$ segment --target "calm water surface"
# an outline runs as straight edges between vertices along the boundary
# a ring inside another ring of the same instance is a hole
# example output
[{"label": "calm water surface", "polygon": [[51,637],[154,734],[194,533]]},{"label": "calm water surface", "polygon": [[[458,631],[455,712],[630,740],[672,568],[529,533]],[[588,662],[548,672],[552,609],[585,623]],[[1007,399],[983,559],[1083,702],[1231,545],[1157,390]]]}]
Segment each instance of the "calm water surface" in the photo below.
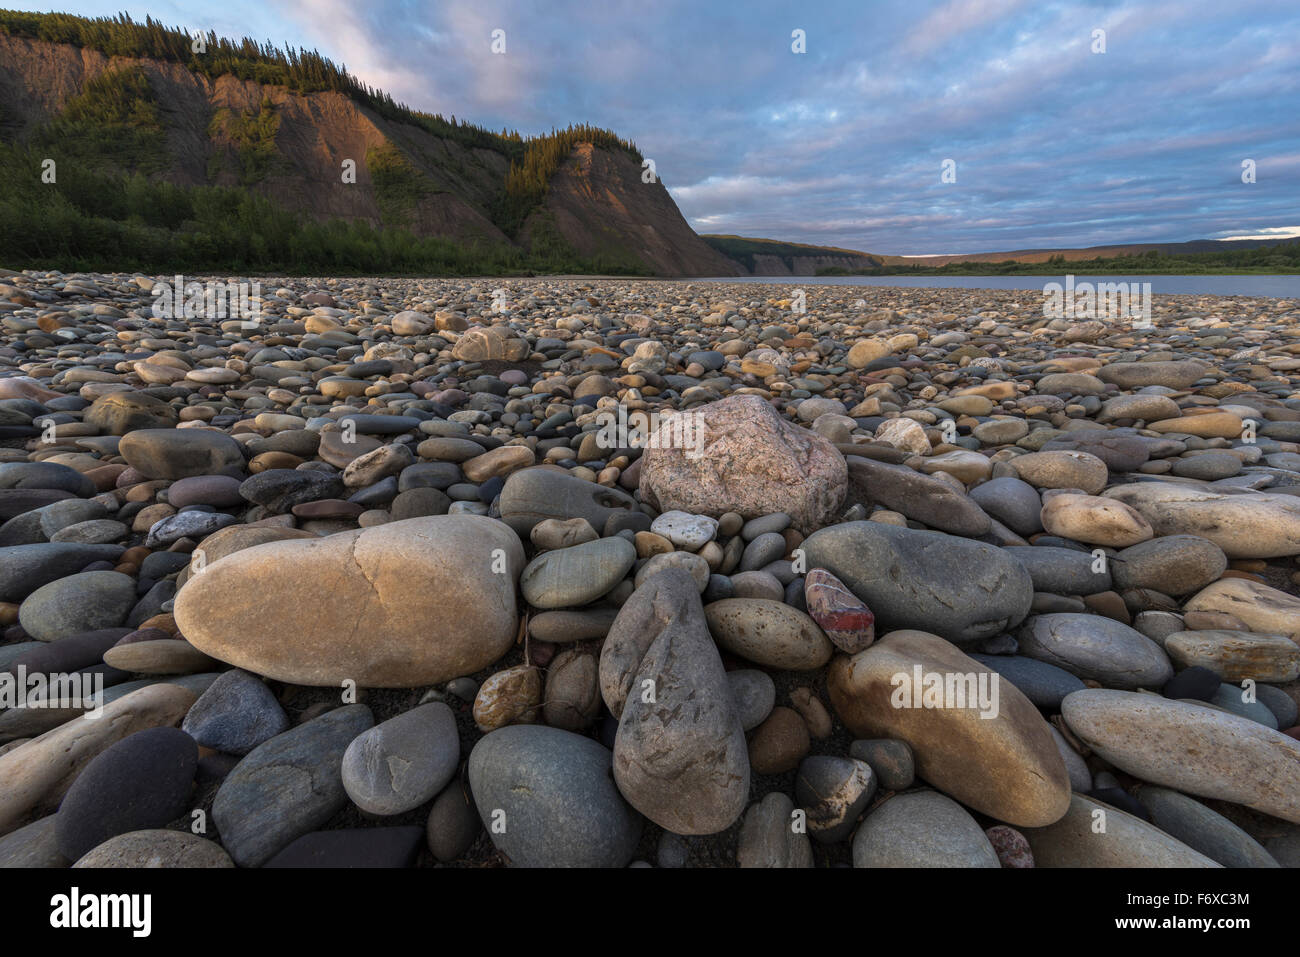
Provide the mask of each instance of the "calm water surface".
[{"label": "calm water surface", "polygon": [[[1300,298],[1300,275],[1282,275],[1126,276],[1109,275],[1105,276],[1075,276],[1075,283],[1090,282],[1150,282],[1152,294],[1180,294],[1259,297]],[[918,277],[900,276],[748,277],[714,277],[691,281],[813,285],[876,286],[934,288],[960,288],[1034,290],[1041,291],[1048,282],[1066,283],[1063,276],[985,276]]]}]

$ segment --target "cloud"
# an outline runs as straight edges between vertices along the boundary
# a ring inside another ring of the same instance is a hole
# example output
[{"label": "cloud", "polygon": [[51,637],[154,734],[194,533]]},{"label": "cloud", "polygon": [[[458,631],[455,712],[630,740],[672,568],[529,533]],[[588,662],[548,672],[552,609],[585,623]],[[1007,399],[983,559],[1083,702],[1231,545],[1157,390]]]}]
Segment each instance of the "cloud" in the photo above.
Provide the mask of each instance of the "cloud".
[{"label": "cloud", "polygon": [[[1295,196],[1300,194],[1300,8],[1291,0],[1241,0],[1229,5],[1176,0],[915,0],[901,5],[845,0],[796,5],[780,0],[628,0],[521,2],[517,0],[229,0],[194,24],[193,4],[156,0],[131,14],[317,48],[412,107],[531,134],[581,121],[605,126],[637,142],[695,228],[896,253],[960,252],[1262,233],[1295,222]],[[122,0],[74,2],[71,12],[114,15]],[[941,184],[938,164],[947,157],[957,162],[957,183]],[[1257,160],[1257,183],[1240,183],[1241,159]],[[491,30],[506,30],[507,54],[490,53]],[[807,53],[791,52],[793,29],[806,31]],[[1106,31],[1106,53],[1091,53],[1093,30]]]}]

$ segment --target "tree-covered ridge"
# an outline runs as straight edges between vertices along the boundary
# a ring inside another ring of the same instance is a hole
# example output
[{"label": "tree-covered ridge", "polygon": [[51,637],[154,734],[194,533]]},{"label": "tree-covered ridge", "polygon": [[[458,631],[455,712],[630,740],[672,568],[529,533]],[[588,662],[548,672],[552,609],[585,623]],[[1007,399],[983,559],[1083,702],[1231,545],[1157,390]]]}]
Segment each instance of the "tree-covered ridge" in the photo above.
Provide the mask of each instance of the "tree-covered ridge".
[{"label": "tree-covered ridge", "polygon": [[506,244],[468,243],[433,237],[418,237],[403,227],[376,229],[363,222],[318,222],[245,188],[183,187],[137,173],[129,175],[88,164],[65,164],[59,167],[57,185],[41,181],[41,155],[22,145],[0,143],[0,180],[8,184],[0,193],[0,264],[8,268],[57,268],[63,270],[173,272],[324,274],[525,275],[544,273],[646,274],[645,267],[616,256],[579,257],[562,242],[536,244],[529,252]]},{"label": "tree-covered ridge", "polygon": [[[544,217],[534,217],[527,252],[504,244],[463,244],[411,234],[417,204],[443,187],[393,140],[368,150],[366,162],[380,210],[382,229],[356,223],[314,223],[309,212],[293,212],[271,198],[211,187],[184,188],[157,180],[168,168],[167,131],[147,69],[135,62],[119,63],[90,80],[52,117],[30,129],[21,141],[0,142],[0,175],[13,186],[0,199],[0,253],[8,265],[55,265],[63,258],[89,269],[161,268],[165,264],[220,271],[273,265],[286,271],[420,272],[461,274],[517,272],[645,272],[644,266],[628,255],[580,257]],[[409,109],[316,52],[206,35],[199,38],[150,18],[139,24],[125,14],[98,19],[0,10],[0,33],[96,50],[110,57],[175,63],[209,79],[228,75],[301,94],[334,90],[394,123],[405,123],[467,148],[491,150],[508,160],[507,172],[483,210],[512,238],[544,201],[552,177],[579,142],[626,151],[640,163],[635,145],[604,129],[581,124],[527,138]],[[206,131],[219,148],[209,159],[209,183],[228,169],[244,188],[260,183],[283,162],[276,143],[282,117],[267,95],[254,110],[214,109]],[[41,156],[59,157],[57,185],[40,181]]]},{"label": "tree-covered ridge", "polygon": [[128,68],[106,72],[89,81],[81,92],[69,99],[60,115],[41,127],[32,139],[35,146],[51,146],[58,144],[62,155],[88,161],[99,161],[148,173],[159,171],[164,164],[162,151],[165,141],[164,129],[147,78],[139,67]]},{"label": "tree-covered ridge", "polygon": [[168,27],[148,16],[142,24],[123,13],[116,17],[86,18],[60,13],[40,13],[0,10],[0,33],[94,49],[106,55],[152,59],[182,64],[189,70],[213,79],[227,74],[264,84],[284,86],[297,93],[335,91],[346,95],[387,119],[419,126],[433,134],[468,146],[494,150],[516,162],[529,182],[536,176],[532,171],[545,168],[559,141],[574,143],[579,132],[600,147],[621,147],[641,159],[633,144],[606,130],[583,126],[526,138],[516,131],[504,130],[498,133],[476,125],[415,110],[395,101],[390,94],[368,85],[315,50],[283,48],[246,37],[237,41],[209,33],[202,36],[204,53],[194,52],[195,38],[182,28]]},{"label": "tree-covered ridge", "polygon": [[751,238],[728,234],[700,234],[703,240],[718,251],[742,264],[750,273],[755,271],[755,258],[758,254],[781,258],[788,268],[794,269],[794,260],[798,258],[855,257],[879,263],[883,261],[880,257],[860,251],[836,247],[819,246],[760,238]]},{"label": "tree-covered ridge", "polygon": [[541,205],[552,177],[579,143],[590,143],[598,148],[625,149],[640,163],[643,158],[634,145],[605,130],[587,125],[572,125],[563,130],[554,130],[548,135],[529,139],[520,161],[512,160],[506,178],[503,196],[493,214],[494,222],[509,235],[514,236],[532,210]]},{"label": "tree-covered ridge", "polygon": [[[276,137],[282,121],[272,102],[265,96],[256,112],[236,112],[224,107],[215,112],[208,128],[209,137],[228,140],[235,149],[238,166],[237,172],[240,185],[251,185],[264,179],[277,160]],[[221,154],[216,154],[209,166],[209,177],[212,178],[221,166]]]}]

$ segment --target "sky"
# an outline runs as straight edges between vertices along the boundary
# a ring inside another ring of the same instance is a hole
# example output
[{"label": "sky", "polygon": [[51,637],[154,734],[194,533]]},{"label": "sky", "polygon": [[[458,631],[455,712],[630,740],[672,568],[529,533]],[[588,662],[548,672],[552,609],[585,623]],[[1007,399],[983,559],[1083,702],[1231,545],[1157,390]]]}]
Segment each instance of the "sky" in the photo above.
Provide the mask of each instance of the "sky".
[{"label": "sky", "polygon": [[[317,49],[413,108],[531,135],[580,121],[606,127],[638,144],[694,229],[903,255],[918,255],[1300,234],[1300,0],[1167,0],[1057,3],[1050,0],[850,0],[846,2],[727,0],[228,0],[219,5],[177,2],[71,2],[58,7],[1,0],[3,6],[101,16],[124,11],[190,29]],[[491,52],[496,30],[504,31],[504,53]]]}]

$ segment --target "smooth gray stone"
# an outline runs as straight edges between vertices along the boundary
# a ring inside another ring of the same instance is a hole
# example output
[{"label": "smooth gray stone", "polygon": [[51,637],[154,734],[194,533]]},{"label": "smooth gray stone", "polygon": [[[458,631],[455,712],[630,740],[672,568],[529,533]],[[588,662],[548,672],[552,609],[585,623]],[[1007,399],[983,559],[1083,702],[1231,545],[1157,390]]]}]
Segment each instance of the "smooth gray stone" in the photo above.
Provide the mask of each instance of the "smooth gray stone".
[{"label": "smooth gray stone", "polygon": [[270,688],[257,676],[238,668],[223,673],[203,692],[184,718],[181,727],[201,745],[224,753],[241,756],[290,728],[289,719]]},{"label": "smooth gray stone", "polygon": [[72,862],[59,851],[55,834],[56,814],[50,814],[0,837],[0,868],[66,868]]},{"label": "smooth gray stone", "polygon": [[1267,707],[1274,715],[1279,729],[1284,730],[1296,726],[1298,714],[1297,702],[1283,690],[1272,685],[1258,684],[1255,689],[1258,701]]},{"label": "smooth gray stone", "polygon": [[47,540],[40,526],[41,515],[39,510],[24,512],[6,520],[4,515],[0,515],[0,547],[12,547],[31,544],[43,543]]},{"label": "smooth gray stone", "polygon": [[240,444],[227,434],[207,429],[145,429],[129,432],[119,442],[119,452],[129,465],[148,478],[173,480],[201,475],[216,474],[243,476],[245,469],[245,458]]},{"label": "smooth gray stone", "polygon": [[1277,861],[1256,841],[1231,821],[1192,798],[1173,790],[1144,783],[1136,793],[1137,800],[1148,810],[1155,825],[1168,834],[1221,865],[1231,868],[1280,867]]},{"label": "smooth gray stone", "polygon": [[347,802],[340,771],[343,756],[349,743],[374,724],[370,709],[363,704],[352,704],[335,709],[266,741],[243,758],[223,781],[212,805],[212,818],[219,831],[222,844],[238,866],[258,867],[299,837],[325,825]]},{"label": "smooth gray stone", "polygon": [[51,543],[44,542],[0,548],[0,601],[20,602],[39,587],[79,571],[88,565],[98,561],[116,562],[125,551],[124,546],[112,544]]},{"label": "smooth gray stone", "polygon": [[239,519],[232,515],[220,512],[184,511],[163,519],[152,525],[145,539],[145,546],[153,549],[165,547],[183,538],[190,538],[197,541],[219,530],[239,523]]},{"label": "smooth gray stone", "polygon": [[126,575],[112,571],[94,571],[71,575],[42,586],[30,594],[20,605],[19,620],[26,632],[37,640],[53,641],[83,632],[115,627],[122,624],[137,601],[135,580]]},{"label": "smooth gray stone", "polygon": [[246,447],[250,457],[269,451],[279,451],[288,453],[308,460],[317,454],[320,442],[320,433],[311,429],[294,429],[279,432],[267,437],[255,436],[247,440]]},{"label": "smooth gray stone", "polygon": [[403,868],[413,866],[424,837],[424,829],[417,825],[333,829],[313,832],[298,838],[263,865],[268,868]]},{"label": "smooth gray stone", "polygon": [[737,716],[744,731],[752,730],[764,721],[770,714],[775,704],[776,694],[775,684],[772,678],[766,673],[757,669],[738,669],[726,673]]},{"label": "smooth gray stone", "polygon": [[1093,789],[1092,775],[1084,759],[1067,741],[1055,726],[1049,724],[1053,739],[1065,763],[1071,786],[1071,791],[1087,793]]},{"label": "smooth gray stone", "polygon": [[814,862],[811,847],[807,834],[793,827],[794,804],[787,795],[778,790],[766,794],[763,799],[751,805],[745,815],[737,841],[737,865],[742,868],[813,868]]},{"label": "smooth gray stone", "polygon": [[0,464],[0,490],[21,489],[66,491],[80,498],[88,498],[96,494],[94,483],[81,473],[67,466],[49,462],[16,462]]},{"label": "smooth gray stone", "polygon": [[575,476],[543,468],[527,468],[510,474],[500,494],[498,507],[501,518],[526,541],[534,525],[548,518],[566,519],[580,517],[587,519],[594,528],[601,529],[610,515],[622,510],[636,509],[636,501],[621,489],[603,487]]},{"label": "smooth gray stone", "polygon": [[846,523],[821,529],[802,543],[808,568],[824,567],[846,584],[876,614],[878,635],[899,629],[917,629],[937,634],[957,644],[968,645],[1011,629],[1025,619],[1033,599],[1033,583],[1025,567],[1002,549],[985,543],[932,531],[917,530],[864,521]]},{"label": "smooth gray stone", "polygon": [[442,491],[463,480],[463,475],[458,464],[450,462],[419,462],[404,468],[398,477],[398,488],[400,493],[417,488],[434,488]]},{"label": "smooth gray stone", "polygon": [[612,752],[588,737],[541,725],[512,725],[493,731],[479,740],[469,757],[468,776],[477,811],[494,844],[517,867],[624,867],[631,860],[642,831],[642,819],[627,803],[612,780]]},{"label": "smooth gray stone", "polygon": [[454,714],[445,703],[434,701],[416,707],[387,720],[364,732],[351,743],[345,753],[341,770],[344,787],[353,803],[369,814],[388,816],[411,810],[432,799],[453,777],[459,764],[460,744]]},{"label": "smooth gray stone", "polygon": [[1159,611],[1145,611],[1138,614],[1134,620],[1133,627],[1140,632],[1157,643],[1163,648],[1165,640],[1172,634],[1185,630],[1182,618],[1174,613]]},{"label": "smooth gray stone", "polygon": [[108,515],[108,508],[100,502],[87,499],[69,499],[53,503],[40,509],[40,521],[41,529],[46,538],[53,540],[54,535],[65,528],[85,521],[104,518]]},{"label": "smooth gray stone", "polygon": [[1005,549],[1024,566],[1031,576],[1035,591],[1065,595],[1088,595],[1111,590],[1112,584],[1109,559],[1105,561],[1100,572],[1093,571],[1096,560],[1091,552],[1051,546],[1013,546]]},{"label": "smooth gray stone", "polygon": [[1017,477],[1007,476],[992,479],[971,489],[969,495],[985,512],[1022,536],[1029,536],[1042,531],[1041,514],[1042,502],[1038,491],[1030,484]]},{"label": "smooth gray stone", "polygon": [[1258,700],[1248,702],[1242,700],[1243,689],[1235,684],[1223,683],[1211,699],[1209,703],[1273,729],[1278,730],[1277,718],[1267,706]]},{"label": "smooth gray stone", "polygon": [[1082,680],[1071,673],[1044,661],[1018,655],[989,655],[973,653],[969,656],[995,671],[1019,690],[1037,707],[1050,711],[1058,711],[1063,698],[1068,694],[1086,687]]},{"label": "smooth gray stone", "polygon": [[859,868],[922,867],[969,868],[1000,868],[1001,864],[991,844],[974,818],[956,802],[939,792],[927,790],[897,794],[871,812],[859,827],[852,843],[853,866]]},{"label": "smooth gray stone", "polygon": [[371,435],[396,435],[418,429],[421,420],[412,416],[398,416],[367,414],[347,414],[339,418],[340,427],[345,422],[353,422],[356,433]]},{"label": "smooth gray stone", "polygon": [[1017,635],[1022,654],[1065,670],[1081,678],[1093,679],[1108,687],[1127,690],[1139,688],[1160,689],[1173,675],[1172,664],[1161,647],[1141,633],[1117,621],[1098,615],[1060,613],[1034,616],[1027,620]]},{"label": "smooth gray stone", "polygon": [[740,534],[744,541],[749,542],[766,533],[779,533],[788,528],[791,522],[790,516],[783,512],[778,512],[748,520],[742,526]]},{"label": "smooth gray stone", "polygon": [[599,539],[570,547],[546,551],[532,560],[520,575],[520,588],[527,602],[537,608],[555,609],[588,604],[604,595],[624,578],[636,562],[636,548],[626,539],[615,537]]},{"label": "smooth gray stone", "polygon": [[72,783],[56,814],[56,838],[61,854],[75,861],[97,846],[122,833],[163,827],[187,812],[198,759],[198,746],[187,734],[173,727],[150,727],[128,735],[91,759]]},{"label": "smooth gray stone", "polygon": [[744,549],[739,567],[740,572],[751,571],[763,568],[772,562],[779,561],[786,553],[787,549],[784,537],[777,532],[766,532],[755,537]]},{"label": "smooth gray stone", "polygon": [[1182,596],[1198,590],[1219,578],[1227,567],[1227,559],[1221,548],[1206,539],[1190,535],[1167,535],[1131,546],[1118,552],[1113,562],[1113,574],[1117,590],[1149,588],[1171,596]]},{"label": "smooth gray stone", "polygon": [[296,505],[323,499],[343,498],[346,492],[340,475],[329,474],[314,470],[286,469],[271,469],[251,476],[240,485],[239,493],[246,500],[265,507],[274,513],[287,513]]},{"label": "smooth gray stone", "polygon": [[24,641],[0,646],[0,670],[7,670],[19,660],[32,652],[42,649],[54,647],[47,643],[38,641]]},{"label": "smooth gray stone", "polygon": [[[1020,829],[1029,842],[1037,868],[1209,868],[1218,866],[1215,862],[1138,817],[1085,795],[1074,793],[1065,817],[1046,827]],[[1104,821],[1104,829],[1098,829],[1098,823]]]},{"label": "smooth gray stone", "polygon": [[745,740],[716,643],[710,633],[695,579],[683,568],[669,568],[650,577],[625,601],[601,648],[599,674],[601,694],[612,715],[619,719],[614,748],[614,775],[619,790],[637,810],[662,827],[680,835],[715,834],[731,826],[743,814],[749,793],[750,769]]},{"label": "smooth gray stone", "polygon": [[601,639],[607,634],[617,614],[617,608],[592,607],[579,609],[548,611],[529,617],[529,634],[537,640],[562,643]]},{"label": "smooth gray stone", "polygon": [[130,533],[128,527],[121,522],[110,519],[95,519],[81,522],[64,527],[50,537],[52,542],[73,542],[83,544],[109,544],[128,537]]},{"label": "smooth gray stone", "polygon": [[7,521],[28,512],[36,510],[57,502],[76,498],[72,493],[60,490],[34,489],[0,489],[0,520]]},{"label": "smooth gray stone", "polygon": [[457,860],[469,851],[482,828],[479,818],[468,789],[458,776],[435,800],[431,808],[426,828],[427,843],[435,858],[444,863]]},{"label": "smooth gray stone", "polygon": [[162,580],[155,583],[143,597],[134,605],[125,622],[128,627],[139,627],[144,621],[164,611],[163,606],[175,598],[176,590],[176,583],[172,580]]},{"label": "smooth gray stone", "polygon": [[895,465],[863,457],[850,455],[846,457],[849,480],[849,500],[869,504],[878,504],[936,529],[956,535],[975,537],[987,534],[990,529],[989,517],[976,501],[942,481],[902,465]]},{"label": "smooth gray stone", "polygon": [[881,787],[887,790],[901,791],[912,786],[915,778],[915,762],[911,748],[906,741],[895,739],[862,739],[851,742],[849,756],[866,762],[872,769]]}]

